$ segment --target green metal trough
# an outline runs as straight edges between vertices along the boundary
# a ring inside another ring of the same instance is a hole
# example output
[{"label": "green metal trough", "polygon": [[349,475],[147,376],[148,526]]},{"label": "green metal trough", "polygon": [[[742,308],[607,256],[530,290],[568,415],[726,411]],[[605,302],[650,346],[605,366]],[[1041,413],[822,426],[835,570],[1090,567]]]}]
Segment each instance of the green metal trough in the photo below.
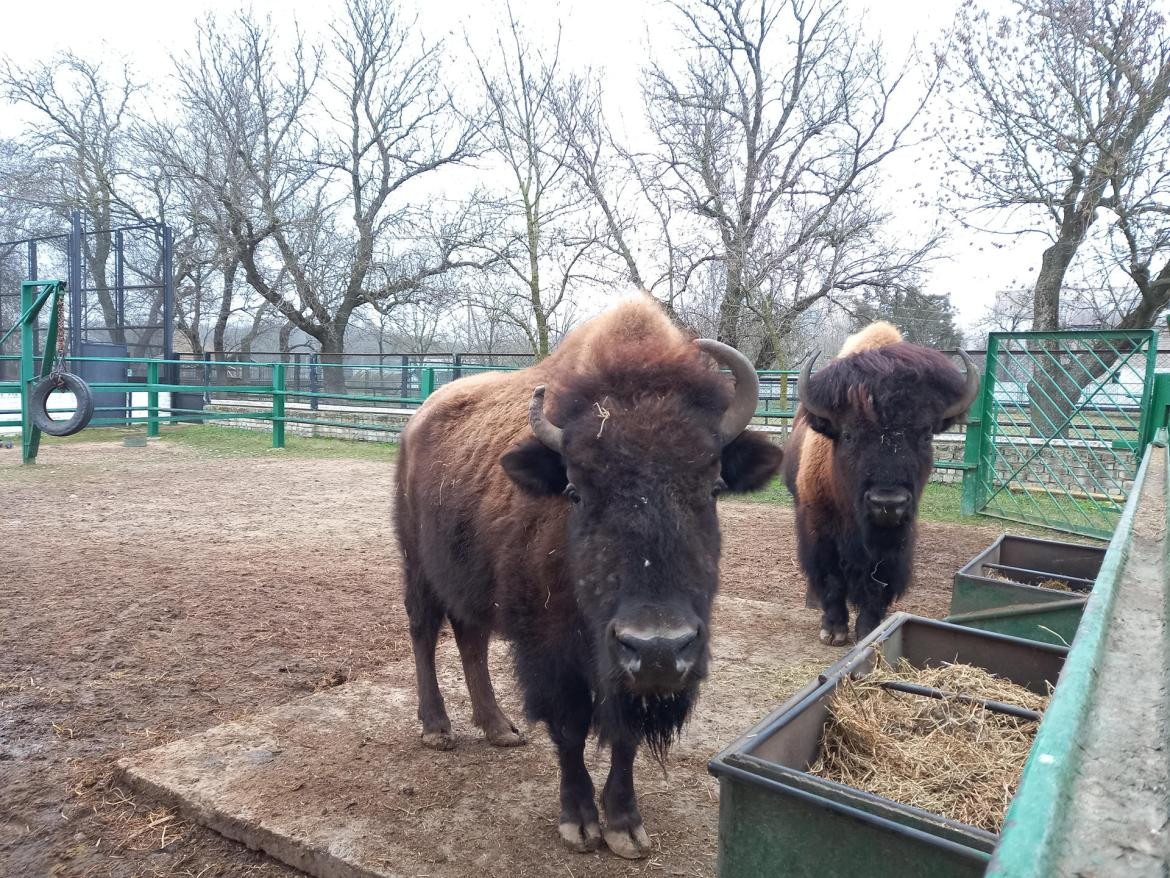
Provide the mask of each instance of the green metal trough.
[{"label": "green metal trough", "polygon": [[720,781],[719,875],[723,878],[753,878],[766,875],[817,876],[865,874],[868,878],[925,878],[982,875],[998,837],[981,829],[808,774],[807,769],[817,760],[832,694],[843,676],[869,671],[878,653],[893,665],[903,658],[918,668],[958,661],[975,665],[1043,694],[1057,680],[1067,649],[984,632],[900,613],[892,616],[858,646],[711,762],[709,769]]},{"label": "green metal trough", "polygon": [[[956,573],[948,621],[967,626],[1066,646],[1073,641],[1090,590],[1099,572],[1105,553],[1104,547],[1004,534]],[[1053,581],[1065,583],[1067,590],[1044,586]]]},{"label": "green metal trough", "polygon": [[[861,875],[871,878],[944,878],[983,875],[998,878],[1051,878],[1055,876],[1091,876],[1095,878],[1166,878],[1170,861],[1170,628],[1167,616],[1170,576],[1167,536],[1168,455],[1164,428],[1147,449],[1119,524],[1104,556],[1070,648],[939,622],[896,616],[716,758],[708,766],[720,782],[719,873],[722,878]],[[1066,654],[1000,837],[807,774],[816,757],[826,717],[826,700],[842,674],[859,669],[876,648],[891,658],[970,661],[1029,686],[1051,681],[1056,671],[1022,657]],[[1015,608],[1052,613],[1074,598],[1059,592]],[[991,644],[1013,644],[1013,652],[985,648],[972,654],[973,637]],[[937,640],[929,650],[912,635],[929,631]]]}]

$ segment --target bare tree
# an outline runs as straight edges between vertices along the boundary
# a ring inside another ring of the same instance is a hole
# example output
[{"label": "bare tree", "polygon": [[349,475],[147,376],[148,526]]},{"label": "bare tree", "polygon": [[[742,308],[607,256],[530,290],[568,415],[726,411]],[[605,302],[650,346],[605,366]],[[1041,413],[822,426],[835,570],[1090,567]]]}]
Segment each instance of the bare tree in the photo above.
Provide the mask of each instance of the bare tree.
[{"label": "bare tree", "polygon": [[[407,184],[472,157],[477,124],[456,112],[450,93],[440,84],[441,47],[427,47],[413,37],[413,23],[400,20],[391,8],[374,0],[349,0],[342,21],[334,26],[328,75],[320,76],[320,54],[298,41],[282,56],[265,26],[242,14],[229,33],[212,21],[203,26],[198,51],[180,65],[180,97],[190,119],[185,136],[176,138],[170,151],[177,172],[199,179],[227,214],[226,237],[248,283],[296,328],[318,341],[323,362],[339,363],[354,310],[374,302],[384,309],[424,296],[429,281],[459,268],[483,264],[465,248],[477,242],[465,212],[443,223],[434,220],[434,206],[412,203],[402,191]],[[225,167],[206,169],[201,144],[209,139]],[[341,369],[326,370],[330,388],[343,388]],[[275,283],[278,266],[286,283]]]},{"label": "bare tree", "polygon": [[[878,46],[865,44],[842,3],[813,0],[704,0],[693,4],[675,4],[690,42],[679,69],[658,62],[648,71],[645,94],[651,128],[659,139],[655,179],[708,245],[691,248],[689,272],[711,260],[719,261],[723,283],[717,334],[725,343],[740,344],[751,318],[770,320],[777,332],[818,301],[857,282],[833,273],[843,262],[866,265],[866,284],[904,284],[906,272],[925,259],[934,240],[906,249],[873,233],[875,187],[879,165],[906,141],[908,130],[930,93],[932,82],[897,120],[891,105],[904,86],[910,67],[890,76]],[[766,332],[758,362],[774,360],[776,341]],[[814,262],[823,272],[815,281],[807,276]],[[765,289],[779,277],[787,278],[778,289]],[[799,278],[803,294],[790,294]]]},{"label": "bare tree", "polygon": [[1032,293],[1033,330],[1060,329],[1061,287],[1095,221],[1108,216],[1108,261],[1131,277],[1137,293],[1116,315],[1115,326],[1146,327],[1170,300],[1170,237],[1164,220],[1170,209],[1170,38],[1165,19],[1148,0],[1016,0],[1016,15],[996,19],[984,10],[964,6],[958,22],[959,61],[953,69],[958,124],[946,132],[952,158],[968,175],[961,193],[982,208],[1008,214],[1017,231],[1039,231],[1048,238]]},{"label": "bare tree", "polygon": [[[1137,293],[1124,302],[1112,323],[1119,328],[1146,327],[1170,301],[1170,263],[1165,218],[1170,212],[1170,40],[1165,19],[1148,0],[1106,0],[1095,4],[1072,0],[1016,0],[1017,16],[1000,20],[964,7],[957,26],[962,63],[956,70],[957,82],[973,96],[977,133],[952,132],[950,155],[970,175],[965,193],[980,206],[1014,218],[1018,231],[1038,231],[1048,237],[1032,292],[1032,330],[1059,330],[1065,280],[1100,216],[1112,217],[1105,244],[1109,255],[1083,261],[1082,267],[1111,262],[1132,280]],[[1060,433],[1082,390],[1115,364],[1117,353],[1113,346],[1082,358],[1060,352],[1056,341],[1033,342],[1041,367],[1033,371],[1029,384],[1031,427],[1040,436]],[[1107,287],[1112,273],[1108,269],[1096,278]]]},{"label": "bare tree", "polygon": [[509,6],[508,33],[498,33],[491,61],[472,51],[486,94],[489,113],[483,133],[495,157],[503,162],[513,189],[494,204],[500,239],[493,252],[513,286],[492,286],[492,296],[476,303],[480,309],[493,310],[525,333],[537,358],[549,354],[551,339],[571,321],[572,292],[582,285],[596,282],[599,245],[605,235],[604,222],[591,215],[591,197],[572,185],[569,168],[571,140],[564,135],[558,115],[559,41],[547,55],[528,43]]},{"label": "bare tree", "polygon": [[68,52],[28,68],[21,68],[6,60],[0,68],[0,87],[10,101],[31,107],[43,121],[23,138],[26,148],[48,166],[45,177],[55,185],[50,198],[59,208],[59,219],[64,223],[73,209],[82,210],[95,234],[83,237],[86,260],[102,316],[114,342],[124,344],[127,340],[119,325],[118,314],[109,281],[109,261],[114,246],[110,229],[120,219],[144,219],[134,203],[131,181],[126,172],[132,161],[132,105],[143,89],[124,64],[111,72],[110,65],[92,62]]}]

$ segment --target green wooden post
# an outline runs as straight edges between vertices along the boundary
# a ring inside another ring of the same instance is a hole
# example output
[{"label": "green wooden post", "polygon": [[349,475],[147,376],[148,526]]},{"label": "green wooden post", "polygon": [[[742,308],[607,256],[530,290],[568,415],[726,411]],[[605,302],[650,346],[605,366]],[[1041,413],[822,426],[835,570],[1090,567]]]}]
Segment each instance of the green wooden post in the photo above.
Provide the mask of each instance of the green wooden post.
[{"label": "green wooden post", "polygon": [[435,391],[435,371],[434,367],[427,367],[422,370],[420,382],[420,391],[422,399],[425,400]]},{"label": "green wooden post", "polygon": [[279,363],[272,366],[273,399],[272,422],[272,448],[282,450],[285,446],[285,417],[286,385],[285,364]]},{"label": "green wooden post", "polygon": [[159,364],[156,360],[147,364],[148,404],[147,408],[148,416],[147,437],[157,437],[161,434],[158,419],[159,413],[159,394],[156,388],[159,382]]},{"label": "green wooden post", "polygon": [[995,367],[998,354],[999,340],[992,334],[989,338],[981,392],[971,407],[965,432],[964,453],[964,468],[959,512],[964,515],[975,515],[980,511],[983,497],[981,463],[985,444],[988,440],[988,432],[991,425],[987,418],[995,419],[994,402]]},{"label": "green wooden post", "polygon": [[22,463],[27,464],[34,463],[37,454],[40,431],[34,427],[29,409],[29,400],[32,383],[36,377],[34,372],[35,316],[29,319],[28,313],[32,307],[37,286],[36,282],[22,282],[21,287],[21,312],[24,316],[21,327],[20,385],[22,436]]}]

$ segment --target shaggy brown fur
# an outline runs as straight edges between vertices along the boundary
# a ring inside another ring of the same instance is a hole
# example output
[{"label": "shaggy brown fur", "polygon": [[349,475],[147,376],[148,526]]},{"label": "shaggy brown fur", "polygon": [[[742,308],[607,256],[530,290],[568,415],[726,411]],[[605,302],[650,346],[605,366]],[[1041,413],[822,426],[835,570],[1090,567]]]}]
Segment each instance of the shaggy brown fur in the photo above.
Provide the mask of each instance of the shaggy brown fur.
[{"label": "shaggy brown fur", "polygon": [[[821,419],[799,406],[785,451],[784,477],[796,500],[798,554],[809,581],[809,604],[823,607],[821,639],[837,644],[845,643],[848,630],[847,602],[858,608],[856,636],[868,634],[909,584],[916,506],[932,466],[932,435],[948,428],[955,420],[941,415],[964,395],[964,378],[939,352],[904,342],[897,328],[879,321],[847,339],[838,357],[813,376],[808,385],[816,408],[833,414]],[[913,500],[902,521],[875,523],[866,497],[872,489],[877,497],[908,496]]]},{"label": "shaggy brown fur", "polygon": [[[722,447],[718,425],[733,396],[732,384],[650,298],[639,296],[572,331],[553,355],[529,369],[464,378],[441,389],[415,414],[403,436],[398,475],[397,529],[403,556],[424,743],[445,748],[454,744],[434,669],[434,644],[442,620],[450,619],[464,665],[475,720],[493,744],[521,744],[522,737],[496,704],[486,666],[487,639],[495,632],[509,639],[529,718],[546,723],[561,762],[561,835],[574,850],[595,848],[600,832],[591,779],[583,762],[584,742],[591,726],[614,748],[611,772],[601,798],[607,815],[606,842],[622,856],[645,856],[649,848],[633,794],[633,757],[643,741],[661,757],[688,714],[707,666],[707,625],[717,580],[720,541],[713,497],[724,481],[731,490],[753,490],[764,485],[780,466],[780,450],[750,430]],[[614,630],[634,617],[695,626],[694,663],[677,688],[645,694],[629,690]],[[535,386],[546,384],[545,415],[564,431],[561,454],[545,446],[531,434],[528,412]]]}]

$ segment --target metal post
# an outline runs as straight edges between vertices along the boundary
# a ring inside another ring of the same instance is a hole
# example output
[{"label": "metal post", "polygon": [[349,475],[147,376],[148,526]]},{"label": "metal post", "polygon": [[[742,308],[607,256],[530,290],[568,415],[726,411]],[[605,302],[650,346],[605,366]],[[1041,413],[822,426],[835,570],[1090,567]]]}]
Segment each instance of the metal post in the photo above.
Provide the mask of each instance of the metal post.
[{"label": "metal post", "polygon": [[400,386],[400,396],[403,400],[410,398],[410,379],[409,356],[401,355]]},{"label": "metal post", "polygon": [[[33,425],[29,408],[29,400],[31,384],[35,377],[34,366],[34,351],[36,319],[35,315],[29,315],[23,320],[21,328],[20,387],[22,437],[22,462],[27,465],[35,462],[38,442],[34,442],[34,436],[39,441],[39,432]],[[38,285],[33,281],[27,281],[21,284],[21,313],[26,315],[33,303]]]},{"label": "metal post", "polygon": [[273,398],[272,421],[272,448],[282,450],[285,446],[285,413],[286,383],[285,364],[274,364],[272,368]]},{"label": "metal post", "polygon": [[[30,241],[28,247],[28,272],[26,278],[27,280],[34,281],[39,277],[37,264],[38,260],[37,241]],[[34,358],[38,352],[38,340],[37,335],[34,331],[33,340],[33,346]],[[23,305],[19,313],[23,313],[24,309]]]},{"label": "metal post", "polygon": [[[206,389],[211,385],[211,368],[212,352],[205,351],[203,355],[204,362],[203,371],[203,384]],[[204,405],[210,405],[211,401],[211,394],[209,390],[205,389],[204,394]]]},{"label": "metal post", "polygon": [[[163,305],[163,357],[168,360],[173,360],[174,310],[173,262],[173,234],[170,226],[164,225],[162,229],[163,246],[162,261]],[[178,384],[177,367],[173,364],[167,368],[168,383]]]},{"label": "metal post", "polygon": [[420,396],[425,401],[435,390],[435,367],[426,367],[421,370],[420,391]]},{"label": "metal post", "polygon": [[996,419],[994,407],[994,387],[999,345],[999,339],[993,333],[989,338],[981,391],[970,410],[966,427],[964,446],[964,467],[959,511],[964,515],[975,515],[982,509],[984,494],[984,451],[994,440],[994,435],[989,435]]},{"label": "metal post", "polygon": [[68,287],[70,295],[70,333],[69,346],[70,356],[80,357],[83,332],[83,270],[82,247],[82,227],[81,212],[75,209],[71,215],[71,226],[68,244]]},{"label": "metal post", "polygon": [[117,230],[115,234],[115,271],[114,275],[115,291],[115,309],[117,325],[124,330],[125,324],[125,290],[124,267],[124,243],[122,230]]},{"label": "metal post", "polygon": [[462,377],[462,354],[453,354],[453,361],[452,380],[457,380]]},{"label": "metal post", "polygon": [[147,412],[148,416],[147,437],[156,437],[160,435],[158,418],[159,414],[159,395],[156,388],[159,382],[159,362],[153,360],[147,364]]},{"label": "metal post", "polygon": [[321,368],[319,365],[318,355],[315,353],[309,355],[309,367],[310,393],[315,395],[310,396],[310,410],[316,411],[319,407],[319,398],[314,394],[321,393]]}]

